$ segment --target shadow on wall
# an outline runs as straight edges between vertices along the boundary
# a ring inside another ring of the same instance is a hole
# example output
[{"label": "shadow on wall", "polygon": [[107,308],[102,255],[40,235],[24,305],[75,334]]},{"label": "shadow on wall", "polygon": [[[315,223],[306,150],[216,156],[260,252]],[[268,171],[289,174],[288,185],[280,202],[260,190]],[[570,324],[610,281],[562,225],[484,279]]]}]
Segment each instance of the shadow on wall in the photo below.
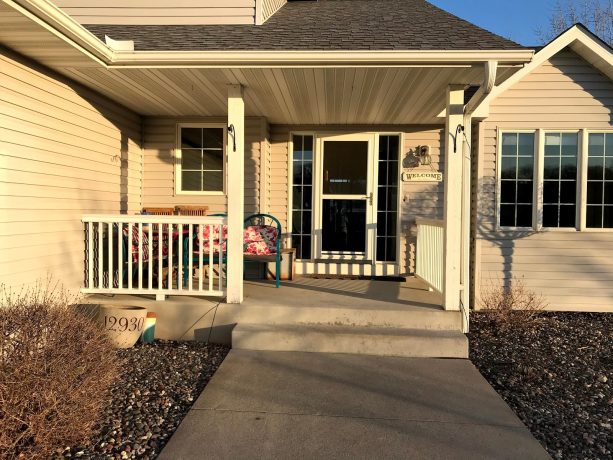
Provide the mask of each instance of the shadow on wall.
[{"label": "shadow on wall", "polygon": [[[24,122],[32,126],[28,131],[18,134],[24,146],[37,149],[37,160],[50,166],[48,171],[41,171],[25,162],[22,171],[38,181],[26,185],[40,184],[39,195],[44,205],[34,200],[27,204],[38,214],[38,230],[23,214],[24,209],[16,210],[14,218],[7,213],[3,220],[24,223],[24,233],[42,232],[48,244],[44,247],[32,245],[25,247],[21,259],[37,261],[13,276],[16,283],[27,283],[48,273],[71,289],[81,286],[83,279],[84,240],[81,219],[84,214],[128,212],[132,209],[140,208],[141,193],[139,189],[142,184],[135,167],[130,174],[130,163],[141,166],[141,117],[107,98],[31,60],[5,48],[0,48],[2,55],[13,61],[16,68],[25,67],[34,77],[21,82],[28,87],[40,91],[24,92],[18,98],[28,110],[24,110]],[[6,139],[6,150],[12,149],[11,139]],[[44,92],[53,94],[47,98],[38,95]],[[50,174],[43,179],[39,179],[41,173]],[[28,104],[28,100],[36,100],[36,105]],[[33,159],[24,156],[25,161]]]}]

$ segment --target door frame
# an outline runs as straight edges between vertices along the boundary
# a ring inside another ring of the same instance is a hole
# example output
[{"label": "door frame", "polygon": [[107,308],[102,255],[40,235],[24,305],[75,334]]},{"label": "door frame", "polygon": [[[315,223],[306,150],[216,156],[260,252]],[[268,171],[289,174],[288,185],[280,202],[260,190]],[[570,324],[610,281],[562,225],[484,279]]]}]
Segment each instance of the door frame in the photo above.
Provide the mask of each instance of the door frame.
[{"label": "door frame", "polygon": [[[402,206],[404,193],[401,178],[403,167],[403,156],[406,133],[401,130],[382,129],[377,131],[331,130],[325,128],[313,127],[309,129],[290,129],[287,135],[287,165],[288,169],[287,218],[287,231],[291,236],[292,220],[292,187],[293,135],[313,136],[313,163],[314,175],[318,167],[319,139],[322,137],[348,135],[353,134],[374,136],[374,143],[373,161],[375,165],[371,175],[373,179],[378,178],[378,163],[376,156],[380,136],[399,136],[399,152],[397,214],[397,249],[395,262],[379,262],[375,260],[366,273],[379,276],[396,275],[401,275],[402,233],[401,235],[403,210]],[[341,261],[330,259],[328,263],[321,260],[316,260],[316,246],[320,233],[315,223],[315,209],[312,209],[313,215],[311,222],[311,246],[312,250],[311,259],[305,259],[297,260],[296,269],[298,274],[312,274],[323,273],[343,275],[352,273],[350,266],[353,261],[349,259]],[[374,187],[373,182],[374,193],[373,198],[375,205],[378,201],[378,187]],[[313,199],[313,207],[319,206],[314,194]],[[291,238],[286,238],[287,244],[291,247]],[[373,209],[376,224],[376,208],[374,204]],[[317,186],[315,182],[318,178],[314,177],[313,188]]]},{"label": "door frame", "polygon": [[[375,160],[375,142],[377,137],[375,133],[363,133],[319,132],[317,137],[314,155],[313,223],[317,231],[313,233],[315,240],[313,246],[315,259],[322,260],[356,262],[369,262],[374,265],[375,260],[376,217],[375,182],[376,165]],[[368,150],[366,180],[366,194],[360,198],[366,202],[365,243],[365,253],[333,251],[324,252],[322,248],[323,242],[323,232],[322,228],[323,218],[323,199],[347,199],[358,200],[360,195],[354,194],[323,194],[323,169],[324,145],[325,141],[368,141]]]}]

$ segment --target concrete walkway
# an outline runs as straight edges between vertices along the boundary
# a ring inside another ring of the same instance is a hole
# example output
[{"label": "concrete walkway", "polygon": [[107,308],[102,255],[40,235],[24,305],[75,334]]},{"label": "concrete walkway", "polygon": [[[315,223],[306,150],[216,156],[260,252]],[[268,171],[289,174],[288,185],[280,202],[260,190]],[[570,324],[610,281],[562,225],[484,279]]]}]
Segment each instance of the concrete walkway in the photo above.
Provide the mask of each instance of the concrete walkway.
[{"label": "concrete walkway", "polygon": [[292,459],[305,458],[390,459],[545,459],[550,457],[468,360],[442,360],[311,353],[232,350],[167,445],[158,459]]}]

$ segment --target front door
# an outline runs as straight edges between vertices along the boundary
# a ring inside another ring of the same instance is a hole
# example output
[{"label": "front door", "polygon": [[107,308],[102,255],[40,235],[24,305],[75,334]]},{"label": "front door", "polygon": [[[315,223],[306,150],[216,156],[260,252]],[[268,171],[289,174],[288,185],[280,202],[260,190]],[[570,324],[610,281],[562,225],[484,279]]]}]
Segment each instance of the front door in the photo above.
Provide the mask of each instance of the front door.
[{"label": "front door", "polygon": [[370,134],[324,136],[318,139],[319,147],[317,197],[319,229],[321,229],[317,244],[319,258],[352,261],[372,261],[374,233],[373,192],[373,160],[374,136]]}]

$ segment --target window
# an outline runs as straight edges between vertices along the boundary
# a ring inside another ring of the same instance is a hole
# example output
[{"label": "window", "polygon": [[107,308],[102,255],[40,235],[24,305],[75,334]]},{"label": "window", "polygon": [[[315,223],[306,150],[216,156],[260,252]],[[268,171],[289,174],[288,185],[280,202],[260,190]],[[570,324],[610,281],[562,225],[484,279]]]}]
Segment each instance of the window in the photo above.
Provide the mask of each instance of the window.
[{"label": "window", "polygon": [[533,227],[534,186],[534,167],[535,133],[503,133],[501,143],[500,188],[500,202],[499,223],[501,227]]},{"label": "window", "polygon": [[613,228],[613,131],[601,132],[584,130],[556,131],[538,130],[531,132],[501,132],[498,164],[499,178],[498,200],[499,204],[498,226],[504,228],[563,229],[581,230]]},{"label": "window", "polygon": [[225,135],[225,128],[222,126],[200,125],[179,126],[178,138],[179,143],[177,163],[177,193],[196,194],[216,194],[224,192]]},{"label": "window", "polygon": [[586,215],[586,228],[613,228],[613,133],[590,133],[588,137],[588,153]]},{"label": "window", "polygon": [[544,158],[543,197],[543,227],[572,228],[576,227],[577,179],[578,133],[545,133]]},{"label": "window", "polygon": [[313,136],[309,135],[292,135],[292,142],[293,147],[291,164],[292,170],[292,200],[291,204],[292,220],[292,247],[296,249],[296,258],[306,260],[311,259],[312,200],[313,192]]},{"label": "window", "polygon": [[378,165],[377,216],[377,237],[376,258],[377,262],[396,262],[397,243],[398,189],[399,147],[400,139],[399,135],[379,135]]}]

